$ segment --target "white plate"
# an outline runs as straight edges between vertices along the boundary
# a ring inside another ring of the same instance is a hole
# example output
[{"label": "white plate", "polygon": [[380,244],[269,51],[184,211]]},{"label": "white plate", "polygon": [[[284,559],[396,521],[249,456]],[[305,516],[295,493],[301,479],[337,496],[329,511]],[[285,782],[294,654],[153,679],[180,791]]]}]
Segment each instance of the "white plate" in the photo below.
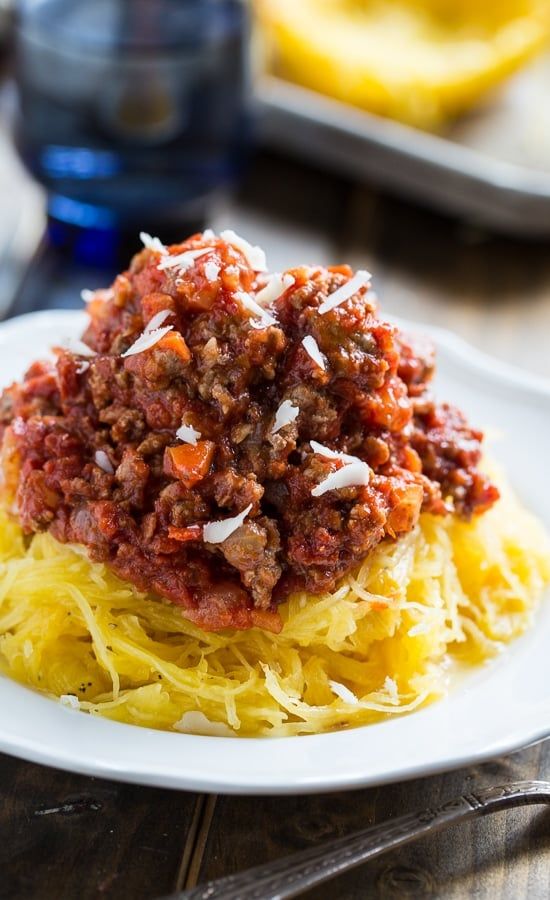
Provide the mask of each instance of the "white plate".
[{"label": "white plate", "polygon": [[[494,661],[461,680],[447,698],[411,715],[374,725],[326,735],[259,740],[206,737],[165,733],[111,722],[66,709],[48,699],[5,678],[0,678],[0,750],[25,759],[74,771],[131,782],[175,788],[232,793],[300,793],[358,787],[431,774],[499,755],[550,735],[550,652],[550,604],[543,603],[534,627]],[[523,501],[550,525],[550,480],[548,476],[548,452],[550,448],[550,384],[489,359],[446,332],[410,324],[409,330],[422,330],[435,336],[439,352],[438,395],[461,405],[474,423],[493,426],[503,434],[497,449],[498,459],[505,464]],[[26,365],[64,337],[81,333],[84,314],[60,311],[28,315],[0,324],[0,385],[20,376]]]}]

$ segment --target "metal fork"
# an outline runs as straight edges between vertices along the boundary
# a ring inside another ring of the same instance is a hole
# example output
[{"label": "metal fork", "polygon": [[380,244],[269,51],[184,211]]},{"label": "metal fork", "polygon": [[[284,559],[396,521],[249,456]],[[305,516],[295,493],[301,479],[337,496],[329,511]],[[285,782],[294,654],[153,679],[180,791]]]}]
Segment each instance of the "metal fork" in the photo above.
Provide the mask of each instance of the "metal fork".
[{"label": "metal fork", "polygon": [[409,843],[429,833],[441,830],[455,823],[472,819],[508,808],[534,804],[550,804],[550,782],[518,781],[482,789],[458,797],[438,807],[406,815],[365,829],[290,856],[171,895],[163,900],[263,900],[286,900],[329,880],[387,851]]}]

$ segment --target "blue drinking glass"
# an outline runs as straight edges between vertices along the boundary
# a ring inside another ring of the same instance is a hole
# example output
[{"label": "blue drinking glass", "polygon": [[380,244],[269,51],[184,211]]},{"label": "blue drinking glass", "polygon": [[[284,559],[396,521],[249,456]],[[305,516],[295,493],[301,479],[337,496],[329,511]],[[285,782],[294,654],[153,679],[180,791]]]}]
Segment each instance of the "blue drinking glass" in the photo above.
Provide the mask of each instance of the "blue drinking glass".
[{"label": "blue drinking glass", "polygon": [[188,222],[199,222],[207,216],[212,198],[223,187],[234,182],[242,170],[251,140],[251,95],[249,65],[250,21],[248,4],[242,0],[19,0],[16,5],[16,40],[15,75],[17,94],[15,133],[20,154],[32,174],[48,189],[49,238],[57,245],[70,243],[77,259],[103,264],[113,258],[124,235],[142,229],[180,238]]}]

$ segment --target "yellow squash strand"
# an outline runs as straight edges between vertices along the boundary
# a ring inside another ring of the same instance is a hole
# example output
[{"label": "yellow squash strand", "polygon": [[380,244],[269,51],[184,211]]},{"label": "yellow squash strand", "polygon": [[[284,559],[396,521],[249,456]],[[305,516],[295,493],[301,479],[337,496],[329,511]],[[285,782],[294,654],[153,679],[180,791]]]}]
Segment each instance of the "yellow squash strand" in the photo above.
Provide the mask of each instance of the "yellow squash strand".
[{"label": "yellow squash strand", "polygon": [[550,5],[548,0],[255,0],[270,52],[271,68],[278,75],[349,104],[424,128],[435,128],[452,116],[468,109],[492,88],[516,70],[543,47],[550,37]]}]

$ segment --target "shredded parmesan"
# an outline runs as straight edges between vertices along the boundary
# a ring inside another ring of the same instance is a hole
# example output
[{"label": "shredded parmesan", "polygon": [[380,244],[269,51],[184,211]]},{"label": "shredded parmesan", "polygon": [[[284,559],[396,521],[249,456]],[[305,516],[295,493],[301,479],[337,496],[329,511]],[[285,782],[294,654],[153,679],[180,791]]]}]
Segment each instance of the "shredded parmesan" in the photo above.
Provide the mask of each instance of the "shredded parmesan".
[{"label": "shredded parmesan", "polygon": [[267,271],[266,256],[262,248],[252,245],[245,239],[232,230],[226,230],[221,232],[220,237],[241,251],[250,266],[254,271],[261,272]]},{"label": "shredded parmesan", "polygon": [[143,352],[151,348],[167,334],[172,330],[172,326],[167,326],[155,329],[154,331],[144,331],[140,337],[122,354],[123,358]]},{"label": "shredded parmesan", "polygon": [[214,722],[210,720],[200,711],[187,711],[179,721],[174,724],[173,728],[180,733],[222,737],[235,737],[235,732],[227,725],[221,722]]},{"label": "shredded parmesan", "polygon": [[160,261],[156,269],[163,271],[171,268],[175,268],[182,274],[193,265],[197,259],[211,252],[213,248],[207,247],[194,250],[188,250],[176,255],[165,255]]},{"label": "shredded parmesan", "polygon": [[81,360],[76,368],[76,373],[78,374],[82,374],[90,368],[90,364],[89,362],[85,360]]},{"label": "shredded parmesan", "polygon": [[108,288],[104,289],[99,289],[95,290],[85,289],[81,290],[81,299],[87,304],[96,301],[106,302],[112,299],[114,295],[112,288]]},{"label": "shredded parmesan", "polygon": [[222,543],[235,531],[240,528],[246,518],[252,509],[252,504],[249,504],[242,512],[233,517],[208,523],[203,528],[203,539],[206,543],[215,544]]},{"label": "shredded parmesan", "polygon": [[234,297],[242,303],[243,306],[255,315],[259,317],[262,323],[262,327],[266,327],[277,324],[277,320],[259,305],[250,294],[244,291],[236,291]]},{"label": "shredded parmesan", "polygon": [[358,705],[359,701],[356,695],[351,690],[341,683],[335,681],[329,680],[330,687],[334,694],[338,696],[343,701],[352,705]]},{"label": "shredded parmesan", "polygon": [[80,703],[77,697],[71,694],[64,694],[59,697],[60,704],[71,709],[80,710]]},{"label": "shredded parmesan", "polygon": [[293,405],[292,401],[287,399],[288,400],[283,401],[276,412],[274,424],[271,430],[271,434],[276,434],[280,429],[293,422],[298,416],[300,411],[298,407]]},{"label": "shredded parmesan", "polygon": [[220,274],[221,268],[219,264],[213,261],[209,261],[205,263],[204,272],[206,277],[209,282],[216,282]]},{"label": "shredded parmesan", "polygon": [[202,235],[203,240],[211,240],[215,238],[215,233],[212,228],[209,228],[205,229]]},{"label": "shredded parmesan", "polygon": [[163,255],[167,255],[168,252],[165,246],[158,237],[153,237],[149,234],[143,231],[141,231],[139,236],[145,248],[161,253]]},{"label": "shredded parmesan", "polygon": [[360,461],[345,465],[341,468],[331,473],[311,491],[312,496],[318,497],[332,490],[336,490],[348,487],[364,486],[369,484],[371,473],[371,468],[364,462]]},{"label": "shredded parmesan", "polygon": [[306,335],[302,341],[302,345],[314,363],[325,372],[326,366],[325,358],[320,349],[314,337],[310,335]]},{"label": "shredded parmesan", "polygon": [[195,429],[191,425],[183,424],[176,432],[176,437],[182,441],[196,446],[197,440],[201,437],[201,433]]},{"label": "shredded parmesan", "polygon": [[97,355],[96,352],[82,341],[74,338],[68,338],[64,344],[65,348],[74,354],[74,355],[86,357],[93,357]]},{"label": "shredded parmesan", "polygon": [[339,460],[346,463],[358,463],[362,462],[358,457],[334,450],[311,439],[310,445],[314,453],[329,459]]},{"label": "shredded parmesan", "polygon": [[109,474],[114,474],[114,469],[112,464],[106,452],[102,450],[97,450],[94,455],[94,459],[97,465],[105,472]]},{"label": "shredded parmesan", "polygon": [[267,306],[273,303],[280,298],[285,291],[295,283],[293,275],[276,273],[269,277],[267,284],[255,295],[256,302],[262,306]]},{"label": "shredded parmesan", "polygon": [[144,335],[150,333],[154,331],[158,328],[163,325],[167,318],[172,315],[172,311],[168,309],[164,309],[155,314],[148,323],[144,331]]},{"label": "shredded parmesan", "polygon": [[327,298],[319,307],[319,313],[324,314],[348,300],[361,288],[367,285],[370,281],[372,276],[367,270],[358,270],[356,274],[345,284],[332,293]]}]

